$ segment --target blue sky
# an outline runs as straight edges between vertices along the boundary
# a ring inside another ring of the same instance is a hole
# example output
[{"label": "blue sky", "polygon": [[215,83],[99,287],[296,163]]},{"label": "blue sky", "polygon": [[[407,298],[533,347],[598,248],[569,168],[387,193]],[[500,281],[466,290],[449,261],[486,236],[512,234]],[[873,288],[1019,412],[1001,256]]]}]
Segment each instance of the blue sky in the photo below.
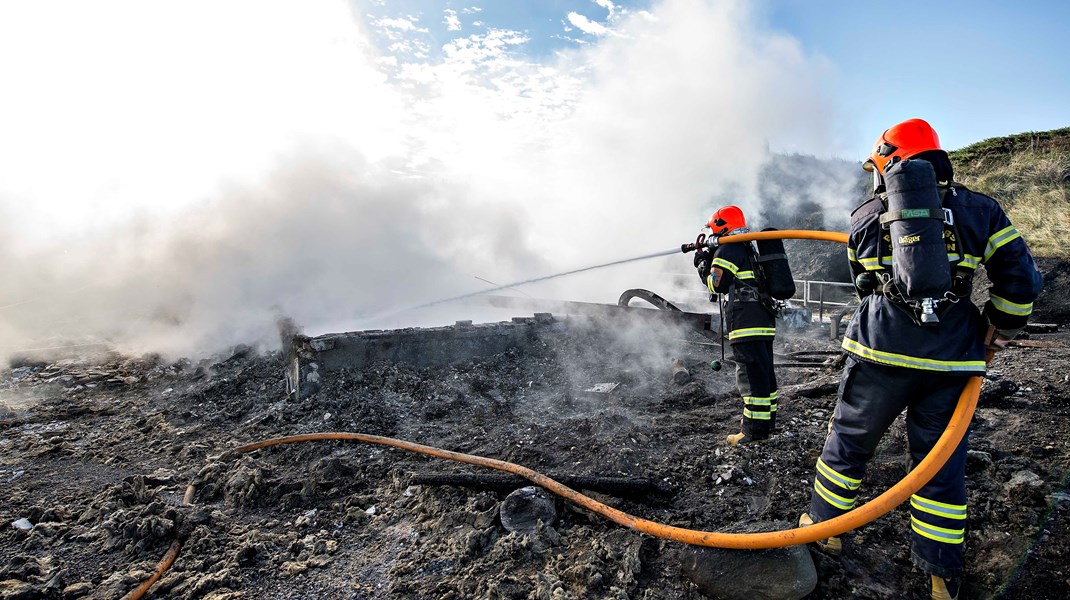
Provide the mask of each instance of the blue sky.
[{"label": "blue sky", "polygon": [[767,4],[769,25],[796,35],[809,50],[830,57],[840,73],[842,98],[858,110],[857,123],[876,136],[883,126],[916,116],[928,119],[939,130],[944,146],[952,150],[986,138],[1028,131],[1040,131],[1070,126],[1070,3],[1055,0],[1022,2],[988,0],[907,2],[836,2],[842,9],[827,9],[833,4],[785,0]]},{"label": "blue sky", "polygon": [[[840,103],[844,140],[838,154],[863,153],[883,129],[906,118],[925,117],[939,130],[945,147],[952,149],[991,137],[1070,126],[1070,68],[1065,57],[1070,56],[1070,3],[1056,1],[1034,2],[979,1],[818,3],[800,0],[749,2],[757,28],[791,35],[811,57],[828,60],[836,75],[829,93]],[[658,2],[590,0],[460,2],[404,1],[357,3],[367,15],[407,17],[426,29],[431,61],[444,42],[458,35],[468,35],[488,27],[523,32],[529,38],[519,51],[538,62],[557,52],[596,42],[605,35],[593,31],[600,27],[612,29],[622,13],[657,10]],[[452,10],[461,28],[450,32],[442,16]],[[577,15],[591,25],[589,32],[569,20]]]}]

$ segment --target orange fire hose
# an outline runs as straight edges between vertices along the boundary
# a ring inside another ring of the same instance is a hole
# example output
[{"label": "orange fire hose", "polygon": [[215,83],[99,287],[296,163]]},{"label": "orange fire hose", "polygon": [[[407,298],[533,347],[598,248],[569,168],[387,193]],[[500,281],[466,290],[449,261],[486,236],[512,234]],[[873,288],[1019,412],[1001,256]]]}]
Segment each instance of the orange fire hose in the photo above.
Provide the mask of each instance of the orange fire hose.
[{"label": "orange fire hose", "polygon": [[402,440],[368,434],[339,432],[317,433],[283,437],[248,444],[235,449],[242,453],[276,445],[322,440],[350,440],[385,445],[436,457],[499,470],[518,475],[622,526],[657,537],[698,546],[740,549],[764,549],[803,544],[845,533],[877,519],[905,501],[929,481],[946,462],[966,433],[974,412],[980,389],[981,377],[972,377],[967,381],[949,425],[924,460],[898,483],[871,501],[841,516],[806,527],[763,533],[725,533],[694,530],[662,524],[634,516],[599,502],[527,467],[495,459],[449,451]]},{"label": "orange fire hose", "polygon": [[[927,456],[899,482],[869,502],[835,518],[806,527],[759,533],[730,533],[699,531],[659,523],[636,517],[599,502],[527,467],[499,460],[440,449],[402,440],[369,434],[338,432],[316,433],[276,438],[239,446],[235,451],[245,453],[271,446],[319,440],[345,440],[379,444],[446,459],[495,469],[519,475],[583,507],[625,527],[657,537],[698,546],[756,550],[804,544],[839,535],[860,527],[888,513],[925,485],[942,467],[966,434],[978,400],[982,378],[976,376],[969,379],[960,396],[955,410],[947,427]],[[807,230],[780,230],[741,234],[719,238],[718,243],[734,243],[765,239],[808,239],[847,243],[847,233]],[[181,542],[176,540],[158,564],[151,578],[125,596],[123,600],[138,600],[173,563],[181,547]],[[194,490],[192,484],[186,490],[184,503],[192,504]]]},{"label": "orange fire hose", "polygon": [[847,243],[849,239],[848,233],[814,230],[775,230],[771,231],[754,232],[725,236],[716,239],[718,244],[736,243],[755,240],[778,239],[801,239],[830,241],[842,243]]}]

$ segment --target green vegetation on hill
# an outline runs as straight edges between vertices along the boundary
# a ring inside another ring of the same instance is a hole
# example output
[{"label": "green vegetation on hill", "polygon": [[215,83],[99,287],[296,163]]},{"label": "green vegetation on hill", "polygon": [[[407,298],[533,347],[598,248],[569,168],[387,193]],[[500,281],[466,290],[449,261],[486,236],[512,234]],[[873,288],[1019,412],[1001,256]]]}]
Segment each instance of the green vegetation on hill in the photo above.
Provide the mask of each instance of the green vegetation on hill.
[{"label": "green vegetation on hill", "polygon": [[1001,203],[1036,255],[1070,258],[1070,143],[1070,127],[1044,132],[1030,132],[999,138],[988,139],[950,153],[955,169],[956,179],[976,191],[990,195]]}]

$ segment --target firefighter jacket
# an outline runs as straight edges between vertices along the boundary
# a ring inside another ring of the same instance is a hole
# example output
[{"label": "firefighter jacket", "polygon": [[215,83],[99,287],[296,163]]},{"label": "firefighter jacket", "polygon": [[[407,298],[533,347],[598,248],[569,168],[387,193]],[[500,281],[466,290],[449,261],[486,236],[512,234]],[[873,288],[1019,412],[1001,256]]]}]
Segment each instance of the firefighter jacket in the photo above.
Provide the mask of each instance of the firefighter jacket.
[{"label": "firefighter jacket", "polygon": [[[998,329],[1017,329],[1025,325],[1041,288],[1042,278],[1025,242],[996,201],[989,197],[955,184],[940,187],[945,215],[944,236],[948,260],[957,279],[966,289],[952,290],[959,296],[942,302],[938,314],[940,323],[923,325],[917,323],[907,307],[895,302],[879,290],[859,289],[861,303],[846,332],[842,346],[851,356],[864,361],[906,368],[974,375],[984,373],[986,351],[983,338],[987,328],[985,317]],[[882,228],[879,218],[884,209],[881,198],[877,196],[863,203],[852,213],[848,257],[855,278],[863,272],[888,273],[892,268],[891,240],[888,230]],[[983,316],[969,298],[973,273],[982,263],[992,284]]]},{"label": "firefighter jacket", "polygon": [[711,268],[720,270],[720,278],[716,279],[716,273],[711,273],[707,278],[707,286],[712,293],[728,294],[727,309],[725,316],[729,342],[733,343],[771,339],[776,335],[774,313],[765,306],[762,300],[759,287],[761,282],[757,258],[749,243],[731,243],[719,246],[714,253]]}]

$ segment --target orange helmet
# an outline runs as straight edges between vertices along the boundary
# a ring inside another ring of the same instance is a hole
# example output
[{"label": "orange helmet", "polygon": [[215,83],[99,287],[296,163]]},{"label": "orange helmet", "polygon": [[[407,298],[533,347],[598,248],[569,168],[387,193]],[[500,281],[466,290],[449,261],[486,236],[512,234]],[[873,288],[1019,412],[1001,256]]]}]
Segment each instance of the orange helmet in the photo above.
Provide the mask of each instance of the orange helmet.
[{"label": "orange helmet", "polygon": [[927,122],[921,119],[909,119],[886,130],[875,143],[871,155],[863,164],[863,169],[872,172],[876,168],[879,173],[883,173],[885,168],[893,159],[904,160],[930,150],[942,150],[937,133]]},{"label": "orange helmet", "polygon": [[746,227],[745,217],[741,209],[733,205],[728,205],[717,210],[710,218],[706,226],[707,228],[711,229],[711,236],[721,236],[728,232],[738,229]]}]

